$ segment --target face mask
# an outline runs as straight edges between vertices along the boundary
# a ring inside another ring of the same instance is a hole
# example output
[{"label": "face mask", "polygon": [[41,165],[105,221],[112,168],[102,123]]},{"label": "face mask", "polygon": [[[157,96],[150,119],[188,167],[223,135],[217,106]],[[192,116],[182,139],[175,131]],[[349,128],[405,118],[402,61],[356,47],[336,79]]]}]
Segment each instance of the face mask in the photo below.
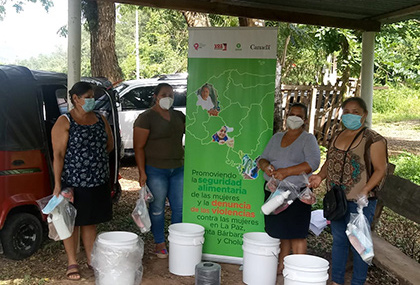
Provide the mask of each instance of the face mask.
[{"label": "face mask", "polygon": [[84,98],[85,102],[82,106],[83,110],[86,112],[90,112],[94,110],[95,104],[95,99],[93,98]]},{"label": "face mask", "polygon": [[297,129],[303,125],[304,123],[304,122],[301,117],[295,116],[289,116],[286,121],[288,128],[293,129],[291,130]]},{"label": "face mask", "polygon": [[361,121],[362,117],[363,116],[352,114],[344,114],[341,119],[343,123],[346,128],[351,130],[355,130],[359,129],[362,125]]},{"label": "face mask", "polygon": [[164,97],[159,100],[159,105],[162,109],[167,110],[172,107],[174,99],[170,97]]}]

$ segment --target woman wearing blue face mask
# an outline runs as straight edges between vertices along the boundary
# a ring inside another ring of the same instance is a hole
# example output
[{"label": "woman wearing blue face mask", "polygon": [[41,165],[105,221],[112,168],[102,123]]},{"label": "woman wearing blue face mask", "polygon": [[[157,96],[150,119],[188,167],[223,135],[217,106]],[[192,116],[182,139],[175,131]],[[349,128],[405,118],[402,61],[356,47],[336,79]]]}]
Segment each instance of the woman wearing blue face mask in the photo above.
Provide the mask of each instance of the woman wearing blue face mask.
[{"label": "woman wearing blue face mask", "polygon": [[76,258],[76,249],[79,226],[81,230],[81,235],[87,258],[87,265],[90,266],[91,254],[96,235],[96,224],[111,220],[112,214],[111,192],[109,182],[109,169],[108,154],[114,147],[111,129],[106,119],[100,114],[93,112],[95,104],[93,87],[89,83],[83,82],[77,82],[69,92],[70,98],[74,108],[69,112],[59,117],[52,130],[52,139],[54,158],[53,164],[55,185],[53,194],[58,196],[62,188],[71,186],[74,190],[74,200],[73,204],[77,210],[74,232],[71,237],[63,241],[68,259],[67,278],[71,280],[77,280],[81,278]]},{"label": "woman wearing blue face mask", "polygon": [[335,186],[340,184],[346,195],[348,202],[347,213],[340,219],[331,221],[331,228],[333,236],[332,259],[332,284],[344,284],[344,278],[349,248],[351,247],[353,255],[353,268],[352,285],[364,284],[367,274],[368,264],[364,262],[355,249],[350,245],[349,240],[345,232],[351,213],[357,213],[357,200],[368,201],[368,205],[362,209],[370,224],[374,215],[376,204],[376,191],[381,187],[385,177],[387,168],[387,153],[386,140],[377,133],[364,127],[367,115],[366,103],[359,97],[351,97],[342,103],[343,114],[341,119],[345,129],[332,138],[328,151],[326,160],[319,173],[309,178],[310,185],[315,188],[319,186],[322,180],[326,179],[327,192]]},{"label": "woman wearing blue face mask", "polygon": [[174,100],[173,87],[166,83],[161,83],[155,89],[154,94],[155,104],[149,109],[139,115],[134,124],[134,129],[133,142],[136,160],[139,172],[139,181],[141,188],[147,184],[154,196],[154,201],[150,203],[149,212],[152,225],[151,229],[155,242],[155,253],[158,258],[167,258],[168,254],[166,246],[164,233],[165,213],[165,202],[168,197],[172,212],[171,223],[178,223],[182,221],[182,215],[184,155],[184,149],[182,144],[182,140],[185,129],[185,115],[181,112],[171,108]]}]

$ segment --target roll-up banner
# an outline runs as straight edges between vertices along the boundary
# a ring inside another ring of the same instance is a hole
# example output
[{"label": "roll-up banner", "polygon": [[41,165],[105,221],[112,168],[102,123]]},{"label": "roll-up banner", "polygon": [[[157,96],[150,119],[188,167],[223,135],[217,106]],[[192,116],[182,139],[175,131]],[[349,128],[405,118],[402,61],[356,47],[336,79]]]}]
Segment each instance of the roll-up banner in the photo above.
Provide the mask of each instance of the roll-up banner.
[{"label": "roll-up banner", "polygon": [[188,76],[185,155],[183,222],[197,223],[205,227],[205,238],[203,253],[205,259],[223,262],[242,263],[242,234],[249,232],[264,232],[264,220],[260,208],[263,203],[263,177],[257,166],[256,162],[272,135],[277,41],[277,28],[189,28]]}]

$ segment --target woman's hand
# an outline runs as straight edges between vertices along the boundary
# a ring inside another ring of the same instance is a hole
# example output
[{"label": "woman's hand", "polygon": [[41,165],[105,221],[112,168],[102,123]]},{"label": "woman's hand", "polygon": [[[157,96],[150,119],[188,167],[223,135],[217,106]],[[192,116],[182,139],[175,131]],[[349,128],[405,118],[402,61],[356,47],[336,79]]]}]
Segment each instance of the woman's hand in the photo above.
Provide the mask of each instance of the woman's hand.
[{"label": "woman's hand", "polygon": [[275,178],[279,180],[283,180],[289,176],[287,168],[278,168],[277,170],[273,171],[273,174]]},{"label": "woman's hand", "polygon": [[273,165],[269,164],[270,165],[266,166],[263,170],[267,175],[271,177],[272,176],[274,171],[275,171],[275,169]]},{"label": "woman's hand", "polygon": [[318,185],[320,185],[322,181],[322,177],[320,175],[316,174],[312,175],[311,175],[308,180],[309,180],[309,184],[308,187],[311,188],[316,188],[320,186]]},{"label": "woman's hand", "polygon": [[141,172],[140,174],[139,181],[140,187],[144,187],[146,184],[147,176],[145,172]]},{"label": "woman's hand", "polygon": [[61,185],[57,185],[54,187],[53,194],[54,196],[59,197],[59,195],[61,191]]}]

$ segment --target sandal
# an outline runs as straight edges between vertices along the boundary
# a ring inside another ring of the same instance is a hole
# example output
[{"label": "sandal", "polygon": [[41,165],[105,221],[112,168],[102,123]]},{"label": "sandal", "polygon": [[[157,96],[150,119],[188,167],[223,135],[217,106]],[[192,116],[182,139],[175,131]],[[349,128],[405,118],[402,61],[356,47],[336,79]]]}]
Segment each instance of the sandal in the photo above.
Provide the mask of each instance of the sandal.
[{"label": "sandal", "polygon": [[87,263],[88,264],[86,264],[88,269],[93,271],[94,269],[91,265]]},{"label": "sandal", "polygon": [[166,248],[164,248],[161,250],[155,251],[156,256],[161,259],[165,259],[168,258],[168,253]]},{"label": "sandal", "polygon": [[67,267],[66,276],[68,280],[77,281],[81,279],[81,277],[78,264],[72,264]]}]

